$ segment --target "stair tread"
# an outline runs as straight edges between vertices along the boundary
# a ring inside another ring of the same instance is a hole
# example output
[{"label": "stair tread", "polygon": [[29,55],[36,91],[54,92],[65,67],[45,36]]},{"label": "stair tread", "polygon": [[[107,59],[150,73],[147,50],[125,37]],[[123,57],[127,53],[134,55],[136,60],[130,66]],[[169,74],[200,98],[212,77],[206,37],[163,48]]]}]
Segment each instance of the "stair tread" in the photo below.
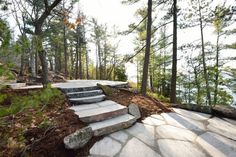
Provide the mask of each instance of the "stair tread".
[{"label": "stair tread", "polygon": [[94,92],[103,93],[103,91],[101,90],[88,90],[90,91],[86,91],[74,92],[70,92],[66,94],[69,95],[76,94],[87,93],[93,93]]},{"label": "stair tread", "polygon": [[70,109],[74,110],[76,112],[82,111],[84,110],[96,108],[101,107],[112,105],[117,104],[116,102],[109,100],[105,100],[100,102],[88,104],[82,104],[70,107]]},{"label": "stair tread", "polygon": [[71,98],[68,100],[73,101],[86,100],[94,99],[99,98],[105,98],[105,95],[103,94],[94,96],[87,97],[75,98]]},{"label": "stair tread", "polygon": [[113,105],[109,105],[101,107],[99,106],[97,107],[84,110],[76,111],[75,114],[79,115],[80,118],[87,117],[95,116],[106,113],[113,112],[123,109],[128,108],[119,104],[111,104]]},{"label": "stair tread", "polygon": [[104,120],[102,121],[89,124],[90,128],[91,127],[93,131],[108,127],[111,127],[117,124],[128,122],[131,120],[134,120],[135,118],[135,117],[129,114],[126,114],[119,116],[106,120]]}]

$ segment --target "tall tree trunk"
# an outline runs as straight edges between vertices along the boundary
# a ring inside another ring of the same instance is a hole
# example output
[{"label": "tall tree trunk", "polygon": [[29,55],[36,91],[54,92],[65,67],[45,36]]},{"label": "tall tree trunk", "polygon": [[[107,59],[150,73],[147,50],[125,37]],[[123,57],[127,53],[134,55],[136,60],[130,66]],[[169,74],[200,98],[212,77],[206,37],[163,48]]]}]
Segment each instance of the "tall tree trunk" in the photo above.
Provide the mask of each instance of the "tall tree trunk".
[{"label": "tall tree trunk", "polygon": [[209,86],[209,81],[207,69],[205,58],[205,48],[204,41],[203,28],[202,19],[201,8],[199,0],[198,0],[199,6],[198,10],[199,12],[200,27],[201,35],[201,41],[202,55],[203,65],[204,77],[206,85],[206,90],[207,94],[208,104],[211,108],[212,107],[211,104],[211,96]]},{"label": "tall tree trunk", "polygon": [[63,35],[64,49],[64,68],[65,72],[64,70],[65,75],[65,79],[68,75],[67,61],[68,59],[67,50],[67,46],[66,31],[66,27],[64,24],[63,29]]},{"label": "tall tree trunk", "polygon": [[190,74],[188,77],[188,104],[192,103],[191,102],[191,87],[190,78]]},{"label": "tall tree trunk", "polygon": [[71,70],[70,75],[70,79],[73,79],[74,75],[73,77],[74,71],[74,62],[73,49],[73,45],[70,45],[70,59],[71,65],[70,72]]},{"label": "tall tree trunk", "polygon": [[147,26],[146,43],[145,56],[144,60],[143,73],[142,83],[141,90],[142,95],[146,95],[147,85],[148,74],[148,70],[150,55],[151,36],[152,17],[152,0],[148,0],[148,15]]},{"label": "tall tree trunk", "polygon": [[45,88],[46,86],[47,85],[49,81],[48,80],[48,66],[46,58],[46,52],[43,48],[42,36],[42,32],[41,27],[39,28],[36,27],[35,35],[36,41],[36,47],[38,54],[41,64],[42,70],[42,83]]},{"label": "tall tree trunk", "polygon": [[31,52],[30,55],[30,63],[31,71],[31,75],[34,77],[36,77],[35,64],[35,57],[33,52]]},{"label": "tall tree trunk", "polygon": [[150,76],[149,74],[150,80],[150,88],[153,93],[154,91],[153,80],[153,76],[151,70],[150,71]]},{"label": "tall tree trunk", "polygon": [[81,49],[82,44],[79,44],[79,79],[82,79],[83,78],[82,65],[82,47]]},{"label": "tall tree trunk", "polygon": [[165,55],[166,51],[164,47],[163,57],[164,55],[163,66],[163,72],[162,87],[161,86],[164,97],[165,96],[169,95],[170,94],[166,92],[166,62],[165,58],[166,54]]},{"label": "tall tree trunk", "polygon": [[[68,63],[67,65],[68,58],[67,49],[68,45],[67,47],[66,31],[66,25],[63,25],[63,39],[64,53],[64,70],[65,78],[69,77],[68,76],[68,69],[67,67]],[[64,12],[65,12],[66,8],[65,10],[65,2],[66,4],[65,0],[63,0],[62,4]],[[63,20],[67,18],[66,16],[68,15],[64,15]]]},{"label": "tall tree trunk", "polygon": [[36,77],[36,73],[35,60],[35,44],[33,39],[31,40],[30,55],[30,60],[31,74],[33,77]]},{"label": "tall tree trunk", "polygon": [[153,67],[154,67],[153,65],[154,61],[154,58],[152,54],[150,57],[151,60],[149,68],[149,72],[150,86],[151,91],[154,92],[154,87],[153,82],[154,76],[153,78],[154,74],[153,70],[154,72]]},{"label": "tall tree trunk", "polygon": [[89,63],[89,60],[88,51],[86,47],[86,79],[89,80],[89,65],[88,67]]},{"label": "tall tree trunk", "polygon": [[98,41],[98,58],[99,72],[99,78],[101,81],[102,77],[102,69],[101,56],[101,48],[100,41]]},{"label": "tall tree trunk", "polygon": [[215,71],[216,69],[215,74],[215,83],[214,98],[214,104],[212,105],[216,105],[217,103],[218,89],[219,80],[218,82],[219,74],[219,42],[220,34],[218,30],[217,35],[216,50],[216,60],[215,69],[216,67]]},{"label": "tall tree trunk", "polygon": [[55,47],[55,69],[56,73],[59,73],[61,70],[61,53],[58,47],[59,46],[56,42]]},{"label": "tall tree trunk", "polygon": [[47,0],[44,1],[45,9],[39,18],[36,18],[38,19],[34,21],[35,33],[34,31],[36,38],[37,36],[37,45],[39,56],[41,62],[42,68],[42,83],[45,88],[48,83],[48,69],[46,57],[46,52],[43,48],[42,39],[42,33],[43,35],[42,27],[44,22],[49,15],[50,15],[51,11],[52,10],[62,1],[60,0],[54,0],[49,7],[48,2]]},{"label": "tall tree trunk", "polygon": [[172,103],[176,103],[176,87],[177,71],[177,0],[173,0],[173,48],[172,65],[172,70],[171,85],[170,102]]},{"label": "tall tree trunk", "polygon": [[107,67],[106,69],[107,63],[107,45],[106,40],[108,39],[105,39],[104,50],[104,65],[103,70],[104,68],[103,75],[103,79],[107,79]]},{"label": "tall tree trunk", "polygon": [[100,79],[99,78],[98,74],[99,76],[98,69],[98,63],[99,65],[98,61],[99,63],[98,54],[98,44],[96,44],[96,80]]},{"label": "tall tree trunk", "polygon": [[[42,50],[39,51],[39,57],[41,62],[42,70],[42,83],[44,86],[45,87],[48,83],[48,66],[46,58],[46,51],[42,49]],[[42,42],[41,43],[42,45]]]},{"label": "tall tree trunk", "polygon": [[76,59],[74,60],[76,60],[75,69],[75,79],[78,79],[78,75],[79,65],[79,43],[80,45],[79,36],[79,31],[77,26],[76,32],[77,30],[76,35],[77,33],[76,38],[76,55],[75,53],[76,57],[75,55]]},{"label": "tall tree trunk", "polygon": [[49,60],[50,71],[51,71],[55,70],[53,68],[53,62],[51,57]]},{"label": "tall tree trunk", "polygon": [[197,98],[196,102],[199,106],[200,104],[200,87],[201,89],[200,84],[198,80],[198,76],[196,67],[194,67],[194,70],[195,82],[197,89]]}]

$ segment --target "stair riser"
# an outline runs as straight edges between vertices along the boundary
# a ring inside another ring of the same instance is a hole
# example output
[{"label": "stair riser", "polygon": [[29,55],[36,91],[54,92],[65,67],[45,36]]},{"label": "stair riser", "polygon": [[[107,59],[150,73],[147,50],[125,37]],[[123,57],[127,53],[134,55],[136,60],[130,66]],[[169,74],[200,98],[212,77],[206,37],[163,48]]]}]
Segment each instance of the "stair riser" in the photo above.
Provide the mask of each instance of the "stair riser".
[{"label": "stair riser", "polygon": [[96,91],[96,92],[82,93],[68,94],[67,93],[68,98],[79,98],[86,97],[95,96],[103,94],[103,92],[101,91]]},{"label": "stair riser", "polygon": [[86,104],[95,103],[102,101],[106,98],[105,97],[101,97],[101,98],[90,99],[82,100],[75,100],[77,101],[70,100],[70,103],[74,105]]},{"label": "stair riser", "polygon": [[94,136],[100,136],[105,135],[121,130],[129,127],[133,125],[136,121],[135,119],[132,119],[127,122],[120,123],[112,126],[99,129],[95,130],[93,130],[94,134]]},{"label": "stair riser", "polygon": [[86,123],[98,122],[99,121],[110,119],[114,117],[115,117],[129,113],[128,112],[128,108],[122,108],[124,109],[116,110],[111,112],[105,113],[102,114],[89,117],[80,117],[80,120]]},{"label": "stair riser", "polygon": [[61,88],[60,90],[64,93],[78,92],[87,91],[93,90],[97,90],[100,88],[96,86],[93,87],[89,87],[79,88]]}]

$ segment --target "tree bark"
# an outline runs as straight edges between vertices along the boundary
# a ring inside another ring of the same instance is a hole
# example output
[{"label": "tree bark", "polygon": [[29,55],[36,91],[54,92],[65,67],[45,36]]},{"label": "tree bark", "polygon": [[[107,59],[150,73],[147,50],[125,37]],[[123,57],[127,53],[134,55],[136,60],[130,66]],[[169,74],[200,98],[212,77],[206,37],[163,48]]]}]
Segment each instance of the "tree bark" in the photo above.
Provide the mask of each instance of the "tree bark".
[{"label": "tree bark", "polygon": [[78,79],[78,75],[79,71],[78,73],[79,67],[79,43],[80,45],[79,36],[79,30],[77,29],[79,29],[77,25],[76,34],[76,57],[75,55],[76,59],[75,72],[75,79]]},{"label": "tree bark", "polygon": [[150,76],[149,74],[150,78],[150,88],[153,93],[154,91],[153,80],[153,76],[151,72],[151,69],[150,72]]},{"label": "tree bark", "polygon": [[197,100],[196,101],[197,105],[201,105],[200,102],[200,87],[201,89],[200,84],[198,80],[198,75],[196,67],[194,67],[194,72],[195,82],[197,89]]},{"label": "tree bark", "polygon": [[30,65],[31,69],[30,67],[31,71],[31,75],[34,77],[36,77],[35,63],[35,58],[34,53],[31,49],[32,52],[30,54]]},{"label": "tree bark", "polygon": [[42,83],[45,88],[48,83],[48,67],[46,57],[46,52],[47,51],[43,50],[42,39],[42,33],[43,35],[42,28],[43,24],[46,19],[50,14],[51,10],[55,8],[61,1],[62,0],[54,0],[52,4],[49,7],[48,2],[48,0],[44,0],[45,8],[44,12],[42,14],[39,18],[34,21],[35,33],[35,34],[37,38],[37,48],[39,51],[38,50],[40,61],[41,61],[42,69]]},{"label": "tree bark", "polygon": [[[68,57],[67,50],[67,46],[66,31],[66,25],[63,25],[63,37],[64,51],[64,68],[65,78],[69,77],[68,76],[68,70],[67,65]],[[65,10],[65,0],[63,0],[63,10]],[[64,15],[63,19],[66,19],[66,15]]]},{"label": "tree bark", "polygon": [[200,29],[201,33],[201,41],[202,55],[203,65],[204,77],[206,85],[206,89],[208,102],[208,104],[211,108],[211,96],[209,86],[209,81],[208,83],[209,77],[208,79],[208,74],[205,58],[205,48],[204,41],[203,28],[202,19],[201,8],[199,0],[198,0],[199,6],[198,10],[199,12]]},{"label": "tree bark", "polygon": [[220,34],[218,30],[217,35],[216,50],[216,62],[215,66],[216,70],[215,77],[215,83],[214,98],[214,105],[217,105],[218,88],[219,80],[218,82],[219,74],[219,40]]},{"label": "tree bark", "polygon": [[98,58],[99,72],[99,78],[101,81],[102,77],[102,69],[101,56],[101,46],[100,41],[97,42],[98,46],[97,44],[98,48]]},{"label": "tree bark", "polygon": [[67,50],[67,46],[66,31],[66,27],[64,24],[63,29],[63,35],[64,49],[64,66],[65,70],[64,68],[65,72],[64,70],[65,74],[65,78],[69,77],[68,76],[67,59],[68,60]]},{"label": "tree bark", "polygon": [[103,70],[104,68],[103,73],[103,79],[106,79],[107,77],[107,53],[108,49],[107,51],[107,45],[106,40],[108,39],[105,39],[104,50],[104,58],[103,56],[104,60],[104,63]]},{"label": "tree bark", "polygon": [[61,53],[58,47],[59,47],[58,43],[55,43],[55,69],[56,73],[59,73],[61,70]]},{"label": "tree bark", "polygon": [[98,61],[99,63],[98,58],[98,47],[96,43],[96,79],[97,81],[99,77],[98,74],[99,76],[98,69]]},{"label": "tree bark", "polygon": [[172,103],[176,103],[176,87],[177,71],[177,0],[174,0],[173,3],[173,48],[172,65],[172,70],[171,85],[170,102]]},{"label": "tree bark", "polygon": [[148,15],[147,26],[146,43],[145,56],[144,60],[143,73],[142,83],[141,90],[142,95],[146,95],[147,86],[148,72],[149,63],[150,55],[151,36],[152,17],[152,0],[148,0]]},{"label": "tree bark", "polygon": [[88,51],[86,47],[86,79],[89,80],[89,65],[88,67],[89,63],[89,60]]},{"label": "tree bark", "polygon": [[70,79],[73,79],[74,75],[73,77],[74,71],[74,62],[75,58],[74,60],[73,49],[73,45],[70,45],[70,55],[71,67],[70,72],[71,70],[70,75]]},{"label": "tree bark", "polygon": [[83,75],[82,66],[82,47],[81,49],[82,44],[80,42],[79,45],[79,79],[83,79]]}]

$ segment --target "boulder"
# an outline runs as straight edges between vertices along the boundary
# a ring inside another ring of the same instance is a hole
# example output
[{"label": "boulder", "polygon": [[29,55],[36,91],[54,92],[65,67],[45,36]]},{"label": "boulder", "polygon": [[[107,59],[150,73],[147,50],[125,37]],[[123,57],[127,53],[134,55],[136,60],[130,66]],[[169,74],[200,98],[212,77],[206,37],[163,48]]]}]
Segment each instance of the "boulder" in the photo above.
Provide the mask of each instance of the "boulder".
[{"label": "boulder", "polygon": [[141,116],[141,115],[138,105],[134,104],[130,104],[128,107],[128,112],[136,118],[136,120],[142,117]]},{"label": "boulder", "polygon": [[64,142],[65,148],[70,149],[76,149],[81,148],[87,144],[91,138],[92,138],[93,134],[92,128],[88,126],[78,130],[75,132],[69,135],[64,138]]},{"label": "boulder", "polygon": [[97,86],[102,89],[105,94],[109,96],[113,94],[115,91],[116,93],[116,90],[106,85],[104,85],[97,83]]},{"label": "boulder", "polygon": [[214,115],[221,116],[229,118],[236,120],[236,108],[230,106],[216,105],[212,110]]},{"label": "boulder", "polygon": [[66,82],[66,78],[65,80],[64,76],[60,75],[54,75],[52,79],[53,82]]}]

